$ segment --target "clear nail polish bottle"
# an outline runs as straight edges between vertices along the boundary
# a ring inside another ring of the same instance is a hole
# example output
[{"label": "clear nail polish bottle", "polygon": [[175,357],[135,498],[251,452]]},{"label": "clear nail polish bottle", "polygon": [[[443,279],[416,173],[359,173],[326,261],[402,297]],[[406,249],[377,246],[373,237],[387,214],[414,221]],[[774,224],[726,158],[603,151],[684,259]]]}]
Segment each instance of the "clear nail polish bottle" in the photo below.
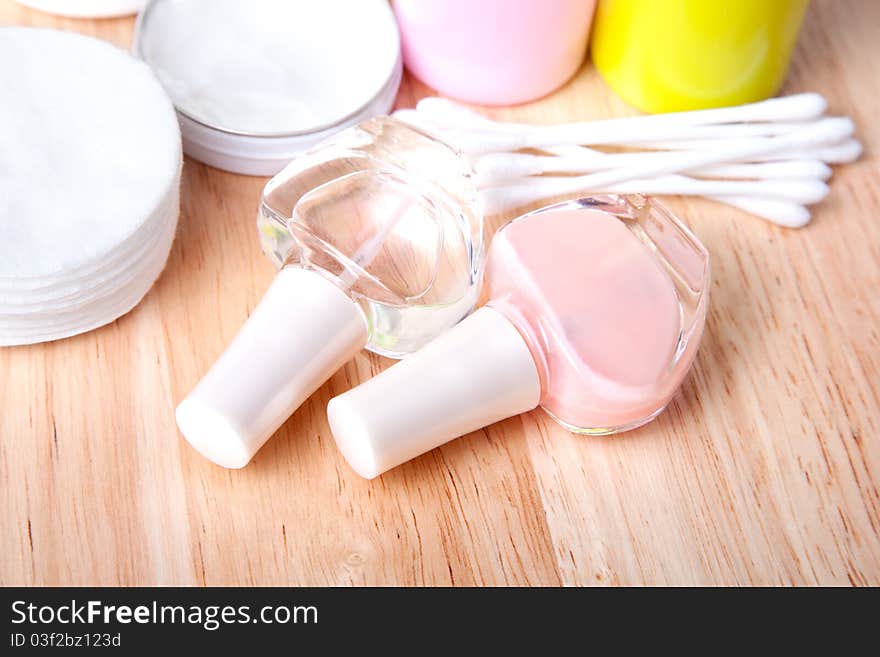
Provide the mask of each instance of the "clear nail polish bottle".
[{"label": "clear nail polish bottle", "polygon": [[257,222],[264,251],[280,270],[265,296],[227,350],[177,409],[177,423],[187,440],[206,457],[225,467],[242,467],[282,423],[316,389],[362,347],[396,359],[412,352],[464,318],[476,303],[483,272],[483,228],[477,193],[468,164],[455,150],[431,136],[392,118],[380,117],[344,131],[296,159],[266,185]]},{"label": "clear nail polish bottle", "polygon": [[510,416],[541,406],[559,423],[572,432],[603,435],[628,430],[650,421],[665,408],[684,378],[694,358],[704,326],[709,284],[708,253],[696,238],[664,208],[647,197],[607,195],[553,205],[515,219],[495,234],[485,262],[488,304],[418,352],[361,385],[331,400],[327,410],[331,428],[343,455],[360,475],[371,478],[454,438]]}]

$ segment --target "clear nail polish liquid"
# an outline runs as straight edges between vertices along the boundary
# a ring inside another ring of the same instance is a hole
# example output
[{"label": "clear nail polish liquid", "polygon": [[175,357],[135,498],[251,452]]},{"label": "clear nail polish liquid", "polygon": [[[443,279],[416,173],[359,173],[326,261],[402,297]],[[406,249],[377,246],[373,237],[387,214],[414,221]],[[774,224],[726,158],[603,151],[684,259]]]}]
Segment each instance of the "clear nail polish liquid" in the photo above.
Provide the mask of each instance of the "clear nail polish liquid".
[{"label": "clear nail polish liquid", "polygon": [[344,132],[317,149],[297,159],[270,181],[264,192],[258,221],[263,250],[278,267],[295,266],[317,272],[346,292],[361,307],[371,329],[366,349],[397,359],[413,351],[466,316],[476,303],[482,275],[483,229],[477,194],[469,167],[458,152],[415,128],[389,117],[379,117]]}]

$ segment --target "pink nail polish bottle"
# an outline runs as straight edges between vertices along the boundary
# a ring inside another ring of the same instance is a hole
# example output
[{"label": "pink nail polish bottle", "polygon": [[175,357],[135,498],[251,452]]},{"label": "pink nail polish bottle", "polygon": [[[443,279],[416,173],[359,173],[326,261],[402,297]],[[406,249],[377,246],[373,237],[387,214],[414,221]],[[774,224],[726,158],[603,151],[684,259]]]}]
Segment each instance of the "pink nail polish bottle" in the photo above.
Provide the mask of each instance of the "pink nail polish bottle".
[{"label": "pink nail polish bottle", "polygon": [[709,281],[708,253],[698,240],[664,208],[647,197],[603,195],[555,205],[516,218],[494,236],[487,258],[485,283],[490,297],[485,306],[417,352],[371,380],[330,401],[328,413],[331,429],[344,456],[359,474],[370,479],[458,436],[541,405],[557,422],[572,432],[601,435],[637,428],[657,416],[675,394],[695,357],[705,321]]}]

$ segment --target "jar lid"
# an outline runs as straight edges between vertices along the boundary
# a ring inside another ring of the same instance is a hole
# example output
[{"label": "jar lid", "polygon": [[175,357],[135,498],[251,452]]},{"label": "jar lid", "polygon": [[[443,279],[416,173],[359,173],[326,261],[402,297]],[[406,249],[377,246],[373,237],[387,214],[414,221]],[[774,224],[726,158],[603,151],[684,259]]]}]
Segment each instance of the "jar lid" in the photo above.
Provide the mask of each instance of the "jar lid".
[{"label": "jar lid", "polygon": [[403,74],[399,36],[394,16],[385,0],[255,0],[245,3],[235,0],[151,0],[139,14],[133,51],[153,68],[175,105],[181,125],[185,153],[196,159],[228,171],[258,175],[274,175],[299,153],[337,131],[376,115],[390,112]]}]

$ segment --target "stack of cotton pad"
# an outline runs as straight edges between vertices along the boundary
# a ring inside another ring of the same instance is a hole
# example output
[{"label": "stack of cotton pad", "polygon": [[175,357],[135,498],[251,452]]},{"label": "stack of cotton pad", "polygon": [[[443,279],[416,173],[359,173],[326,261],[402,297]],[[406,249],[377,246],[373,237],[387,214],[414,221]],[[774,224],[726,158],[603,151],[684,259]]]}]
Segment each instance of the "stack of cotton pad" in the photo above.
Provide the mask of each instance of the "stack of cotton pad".
[{"label": "stack of cotton pad", "polygon": [[71,336],[109,323],[134,307],[147,292],[164,268],[176,228],[182,155],[175,111],[149,67],[108,43],[71,33],[27,28],[0,28],[0,62],[0,89],[4,90],[0,111],[0,345],[28,344]]}]

